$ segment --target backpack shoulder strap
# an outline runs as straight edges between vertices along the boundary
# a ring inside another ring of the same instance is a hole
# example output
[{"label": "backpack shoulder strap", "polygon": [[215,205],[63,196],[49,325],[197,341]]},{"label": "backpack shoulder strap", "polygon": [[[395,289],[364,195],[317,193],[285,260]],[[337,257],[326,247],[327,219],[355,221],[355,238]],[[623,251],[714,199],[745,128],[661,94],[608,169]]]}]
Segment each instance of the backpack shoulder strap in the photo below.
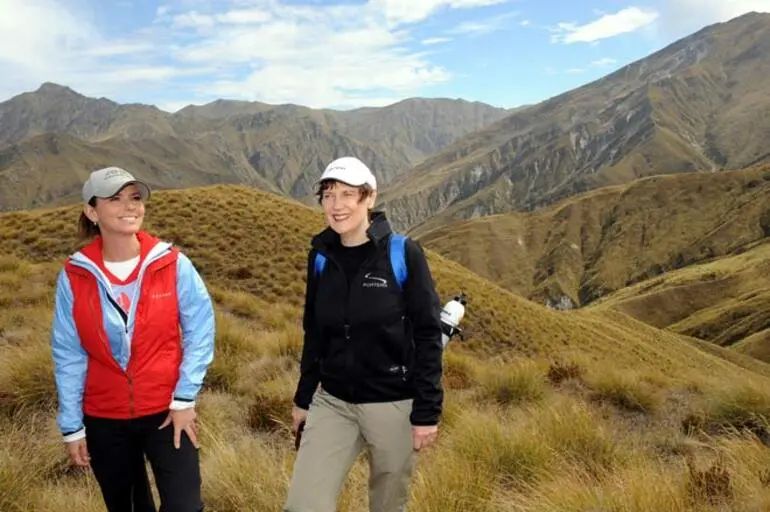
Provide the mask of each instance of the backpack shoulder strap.
[{"label": "backpack shoulder strap", "polygon": [[393,233],[390,238],[389,243],[389,250],[391,265],[398,284],[402,290],[408,276],[408,271],[406,261],[406,242],[407,238],[405,235],[397,233]]},{"label": "backpack shoulder strap", "polygon": [[315,274],[316,276],[320,275],[324,268],[326,261],[326,257],[322,254],[316,251],[314,264],[315,268]]}]

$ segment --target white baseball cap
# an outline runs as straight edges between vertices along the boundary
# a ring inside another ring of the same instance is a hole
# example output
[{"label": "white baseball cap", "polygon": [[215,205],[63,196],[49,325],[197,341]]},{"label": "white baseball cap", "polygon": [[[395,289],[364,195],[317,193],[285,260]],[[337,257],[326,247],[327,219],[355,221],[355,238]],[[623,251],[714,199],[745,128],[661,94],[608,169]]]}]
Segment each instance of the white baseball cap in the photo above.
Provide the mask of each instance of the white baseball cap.
[{"label": "white baseball cap", "polygon": [[137,179],[125,169],[114,166],[110,166],[93,172],[83,186],[82,194],[84,202],[88,203],[93,197],[104,198],[112,197],[127,185],[135,184],[138,187],[143,200],[149,199],[151,191],[149,186],[143,181]]},{"label": "white baseball cap", "polygon": [[340,157],[328,164],[322,175],[317,181],[317,184],[325,180],[337,180],[346,184],[357,187],[367,184],[376,190],[377,186],[376,179],[374,175],[368,167],[360,160],[354,157]]}]

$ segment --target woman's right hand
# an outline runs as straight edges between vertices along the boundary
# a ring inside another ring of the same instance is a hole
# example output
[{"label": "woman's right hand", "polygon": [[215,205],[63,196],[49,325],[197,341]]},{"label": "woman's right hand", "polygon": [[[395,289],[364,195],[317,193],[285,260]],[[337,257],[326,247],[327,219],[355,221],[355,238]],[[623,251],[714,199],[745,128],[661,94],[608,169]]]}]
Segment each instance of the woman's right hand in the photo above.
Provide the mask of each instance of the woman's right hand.
[{"label": "woman's right hand", "polygon": [[296,406],[293,406],[292,413],[292,432],[296,435],[300,424],[306,419],[308,411],[300,408]]},{"label": "woman's right hand", "polygon": [[87,448],[86,439],[85,438],[67,443],[65,445],[71,461],[74,465],[84,467],[88,466],[90,462],[90,457]]}]

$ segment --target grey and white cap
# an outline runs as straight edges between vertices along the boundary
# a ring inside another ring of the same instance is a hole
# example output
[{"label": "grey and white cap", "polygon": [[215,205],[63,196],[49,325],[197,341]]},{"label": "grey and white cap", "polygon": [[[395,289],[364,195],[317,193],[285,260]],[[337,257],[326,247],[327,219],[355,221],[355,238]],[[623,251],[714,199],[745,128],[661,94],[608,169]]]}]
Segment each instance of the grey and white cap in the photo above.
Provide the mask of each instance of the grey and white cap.
[{"label": "grey and white cap", "polygon": [[104,198],[112,197],[126,186],[133,184],[139,188],[142,199],[145,200],[149,198],[151,193],[149,185],[143,181],[137,179],[130,173],[122,168],[114,166],[110,166],[92,172],[90,176],[83,186],[82,194],[84,202],[88,203],[93,197]]}]

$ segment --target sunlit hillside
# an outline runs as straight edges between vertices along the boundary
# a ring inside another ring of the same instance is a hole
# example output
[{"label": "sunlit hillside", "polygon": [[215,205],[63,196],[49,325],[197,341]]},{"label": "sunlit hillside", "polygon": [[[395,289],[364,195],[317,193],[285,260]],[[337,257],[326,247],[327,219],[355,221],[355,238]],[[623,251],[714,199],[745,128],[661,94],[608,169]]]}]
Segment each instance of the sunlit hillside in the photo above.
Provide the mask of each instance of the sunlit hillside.
[{"label": "sunlit hillside", "polygon": [[[767,288],[769,274],[763,270],[763,257],[734,256],[770,239],[770,166],[760,166],[746,170],[715,173],[695,173],[647,178],[622,186],[602,188],[570,198],[538,211],[482,217],[437,228],[431,231],[414,233],[426,246],[517,293],[538,302],[564,306],[585,306],[616,292],[624,299],[657,283],[699,282],[698,286],[672,288],[664,295],[646,295],[647,312],[624,309],[660,328],[681,321],[701,309],[708,317],[720,308],[732,311],[745,299],[755,301],[742,305],[755,311],[765,322],[754,322],[737,337],[732,320],[746,315],[735,311],[715,322],[704,317],[693,317],[677,331],[717,341],[728,340],[732,343],[768,327],[768,307],[761,308],[750,292]],[[688,270],[692,265],[713,263],[722,279],[714,279],[710,270]],[[705,331],[698,326],[706,324],[711,326]]]},{"label": "sunlit hillside", "polygon": [[597,309],[615,308],[652,325],[713,342],[719,345],[732,348],[770,363],[770,240],[739,254],[718,258],[712,262],[686,267],[620,290],[597,302]]},{"label": "sunlit hillside", "polygon": [[[469,295],[465,341],[453,342],[445,354],[446,408],[438,445],[421,456],[412,490],[411,511],[678,511],[765,510],[770,507],[770,452],[765,445],[770,411],[770,365],[711,344],[708,351],[696,340],[652,327],[615,310],[552,311],[522,298],[429,251],[429,260],[443,301],[462,289]],[[317,211],[252,189],[224,187],[157,193],[153,198],[148,227],[164,238],[175,240],[203,272],[216,301],[218,323],[216,359],[200,400],[205,507],[211,511],[280,511],[292,465],[293,447],[288,425],[301,341],[300,314],[306,253],[310,236],[323,225]],[[0,262],[0,511],[103,510],[96,485],[89,473],[68,468],[54,421],[54,390],[48,342],[53,283],[63,257],[76,246],[73,235],[78,206],[50,210],[0,215],[0,235],[6,254]],[[360,460],[346,483],[340,511],[366,511],[366,464]]]}]

